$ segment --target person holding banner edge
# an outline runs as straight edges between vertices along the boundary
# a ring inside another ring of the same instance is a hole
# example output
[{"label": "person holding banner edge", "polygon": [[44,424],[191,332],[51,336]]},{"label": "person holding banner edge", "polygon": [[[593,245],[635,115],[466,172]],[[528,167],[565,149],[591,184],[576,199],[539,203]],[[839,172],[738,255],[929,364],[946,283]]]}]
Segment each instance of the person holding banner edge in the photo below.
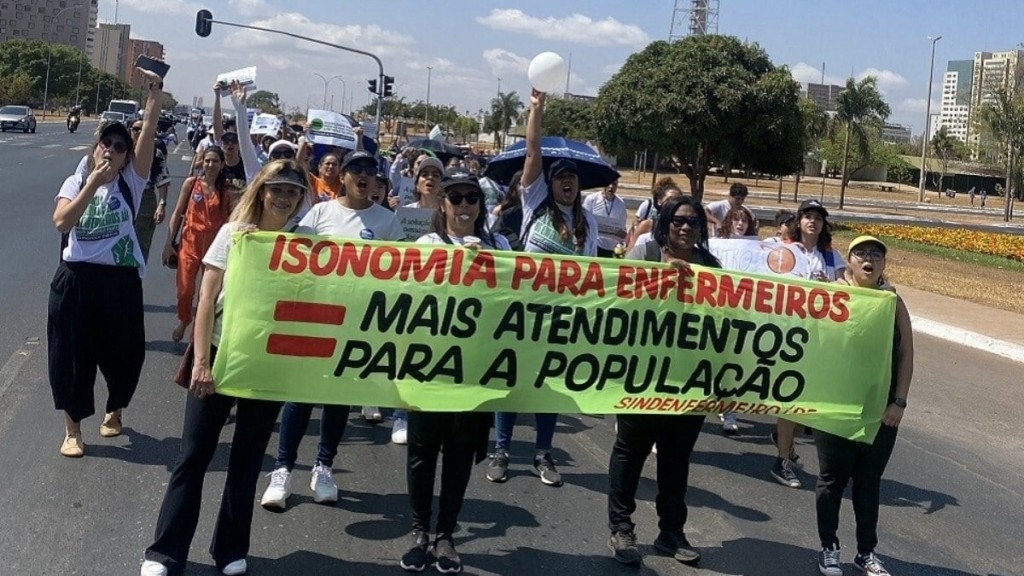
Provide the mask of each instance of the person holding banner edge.
[{"label": "person holding banner edge", "polygon": [[210,551],[220,572],[228,576],[246,573],[254,499],[263,458],[281,406],[280,402],[235,398],[217,394],[211,370],[223,330],[222,321],[224,280],[233,233],[239,231],[286,229],[300,208],[306,185],[305,174],[291,161],[273,161],[266,166],[246,189],[230,221],[221,228],[204,259],[205,266],[194,335],[195,356],[185,410],[180,452],[168,484],[157,521],[153,543],[147,548],[140,576],[164,576],[173,570],[184,569],[190,546],[198,524],[204,479],[218,445],[221,431],[233,406],[237,407],[226,481]]},{"label": "person holding banner edge", "polygon": [[[433,560],[441,573],[459,573],[463,566],[454,546],[453,535],[469,481],[473,464],[485,460],[492,415],[479,412],[435,412],[409,411],[408,417],[407,478],[413,524],[412,545],[399,562],[408,571],[422,571]],[[440,186],[440,204],[433,217],[432,232],[419,238],[417,244],[450,244],[472,250],[509,250],[510,246],[504,237],[491,233],[486,224],[485,196],[476,177],[462,170],[449,170]],[[433,549],[428,548],[432,513],[431,508],[438,456],[443,454],[438,514]]]},{"label": "person holding banner edge", "polygon": [[[301,220],[297,231],[304,234],[329,236],[333,238],[359,238],[365,240],[404,240],[405,234],[394,213],[371,201],[368,193],[376,187],[377,158],[362,150],[349,152],[342,163],[343,185],[342,194],[333,200],[316,204]],[[313,408],[312,404],[287,402],[284,407],[281,420],[278,453],[268,486],[261,499],[262,507],[285,510],[291,491],[291,475],[296,462],[298,448],[309,422]],[[316,503],[332,504],[338,500],[338,488],[333,479],[333,461],[346,428],[350,407],[346,405],[323,405],[317,457],[310,479],[310,486]]]},{"label": "person holding banner edge", "polygon": [[[526,132],[526,153],[521,181],[521,192],[523,225],[521,238],[525,252],[571,255],[597,257],[597,225],[592,215],[583,209],[577,165],[569,159],[558,159],[552,162],[545,173],[540,143],[542,134],[543,110],[546,94],[533,88],[530,98],[530,108]],[[539,414],[535,414],[536,424],[535,454],[532,469],[546,486],[559,486],[563,483],[550,454],[557,421],[557,414]],[[495,447],[485,475],[491,482],[503,482],[507,480],[509,453],[516,417],[515,413],[497,412],[495,416]]]},{"label": "person holding banner edge", "polygon": [[[685,498],[688,484],[689,460],[705,419],[704,415],[617,414],[616,419],[616,440],[610,455],[608,509],[610,534],[608,546],[617,561],[629,565],[639,565],[642,561],[631,516],[636,508],[635,496],[645,461],[650,453],[656,454],[658,491],[656,506],[659,519],[659,534],[654,543],[655,549],[689,565],[697,564],[702,556],[689,543],[684,531],[687,514]],[[691,264],[720,268],[719,260],[708,250],[708,223],[706,214],[699,202],[688,196],[675,196],[664,203],[652,234],[654,240],[633,246],[626,259],[667,263],[687,271]]]},{"label": "person holding banner edge", "polygon": [[[856,519],[857,554],[853,563],[867,576],[890,576],[874,552],[877,542],[880,482],[895,445],[899,427],[905,410],[914,368],[914,343],[910,316],[904,301],[898,295],[892,346],[892,360],[887,405],[873,443],[868,445],[815,429],[814,434],[820,470],[816,487],[817,526],[821,547],[818,557],[819,571],[826,576],[842,576],[838,535],[839,514],[846,485],[852,481],[852,502]],[[892,290],[885,280],[887,246],[880,240],[871,236],[860,236],[851,242],[848,249],[849,265],[837,283],[869,289]]]}]

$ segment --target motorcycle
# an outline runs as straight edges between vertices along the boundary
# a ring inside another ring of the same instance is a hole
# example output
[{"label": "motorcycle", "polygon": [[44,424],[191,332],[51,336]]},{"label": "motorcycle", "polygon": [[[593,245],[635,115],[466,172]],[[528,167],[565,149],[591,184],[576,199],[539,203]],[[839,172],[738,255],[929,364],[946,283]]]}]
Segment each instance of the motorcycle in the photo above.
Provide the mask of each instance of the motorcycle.
[{"label": "motorcycle", "polygon": [[80,116],[76,114],[73,114],[68,116],[67,123],[67,127],[70,133],[74,133],[77,129],[80,123]]}]

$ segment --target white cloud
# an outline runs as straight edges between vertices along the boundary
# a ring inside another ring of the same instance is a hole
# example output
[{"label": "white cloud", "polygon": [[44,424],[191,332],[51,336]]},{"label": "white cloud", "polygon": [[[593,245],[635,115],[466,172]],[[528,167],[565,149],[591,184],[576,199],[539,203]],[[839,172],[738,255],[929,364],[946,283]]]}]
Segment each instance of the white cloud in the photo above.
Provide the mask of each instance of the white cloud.
[{"label": "white cloud", "polygon": [[622,23],[611,17],[596,21],[585,15],[576,13],[564,18],[547,17],[543,18],[531,16],[518,9],[493,9],[489,15],[476,18],[478,23],[493,29],[538,37],[547,40],[561,41],[592,46],[615,46],[620,45],[640,47],[650,42],[649,36],[638,26]]},{"label": "white cloud", "polygon": [[228,3],[237,12],[242,15],[251,17],[271,14],[273,10],[264,0],[229,0]]},{"label": "white cloud", "polygon": [[[923,98],[905,98],[895,107],[895,111],[918,114],[923,115],[926,111],[927,99]],[[940,109],[940,102],[937,100],[933,100],[931,106],[931,113],[938,113]]]},{"label": "white cloud", "polygon": [[881,70],[870,67],[856,75],[856,79],[860,80],[868,76],[872,76],[876,78],[879,89],[884,93],[902,88],[908,86],[909,82],[900,74],[887,69]]},{"label": "white cloud", "polygon": [[[799,62],[790,67],[791,74],[794,79],[802,84],[813,83],[822,83],[822,70],[803,62]],[[826,75],[824,80],[826,84],[844,85],[846,79]]]},{"label": "white cloud", "polygon": [[492,73],[498,76],[505,74],[519,74],[525,77],[531,60],[528,58],[506,50],[498,48],[494,48],[483,51],[483,59],[490,65]]},{"label": "white cloud", "polygon": [[[279,13],[267,19],[255,21],[251,25],[308,36],[333,44],[354,47],[376,54],[380,57],[393,56],[408,56],[414,38],[384,29],[376,25],[348,25],[342,26],[312,21],[302,13]],[[275,47],[293,51],[328,53],[338,55],[336,49],[288,37],[255,30],[241,30],[226,37],[224,41],[225,47],[242,51],[264,50]]]}]

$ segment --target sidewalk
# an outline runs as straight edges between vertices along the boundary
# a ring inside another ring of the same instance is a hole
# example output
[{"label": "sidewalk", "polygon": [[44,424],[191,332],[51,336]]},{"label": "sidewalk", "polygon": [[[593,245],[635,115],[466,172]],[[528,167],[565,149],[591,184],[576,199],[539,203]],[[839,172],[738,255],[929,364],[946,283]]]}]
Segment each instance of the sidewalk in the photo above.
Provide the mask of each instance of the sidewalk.
[{"label": "sidewalk", "polygon": [[965,346],[996,354],[1024,364],[1024,315],[1017,314],[903,286],[897,286],[897,292],[903,299],[910,313],[915,331]]}]

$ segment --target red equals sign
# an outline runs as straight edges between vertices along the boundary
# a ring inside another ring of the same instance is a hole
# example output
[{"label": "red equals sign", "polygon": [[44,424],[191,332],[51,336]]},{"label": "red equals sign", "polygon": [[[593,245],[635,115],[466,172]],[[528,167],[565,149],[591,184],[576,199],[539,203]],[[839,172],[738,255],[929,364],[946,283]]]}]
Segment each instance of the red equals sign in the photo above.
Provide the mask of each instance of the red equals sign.
[{"label": "red equals sign", "polygon": [[[282,300],[277,302],[273,319],[278,322],[296,322],[339,326],[343,324],[347,308],[338,305]],[[332,358],[338,341],[333,338],[301,336],[271,333],[268,339],[266,349],[268,354],[309,358]]]}]

